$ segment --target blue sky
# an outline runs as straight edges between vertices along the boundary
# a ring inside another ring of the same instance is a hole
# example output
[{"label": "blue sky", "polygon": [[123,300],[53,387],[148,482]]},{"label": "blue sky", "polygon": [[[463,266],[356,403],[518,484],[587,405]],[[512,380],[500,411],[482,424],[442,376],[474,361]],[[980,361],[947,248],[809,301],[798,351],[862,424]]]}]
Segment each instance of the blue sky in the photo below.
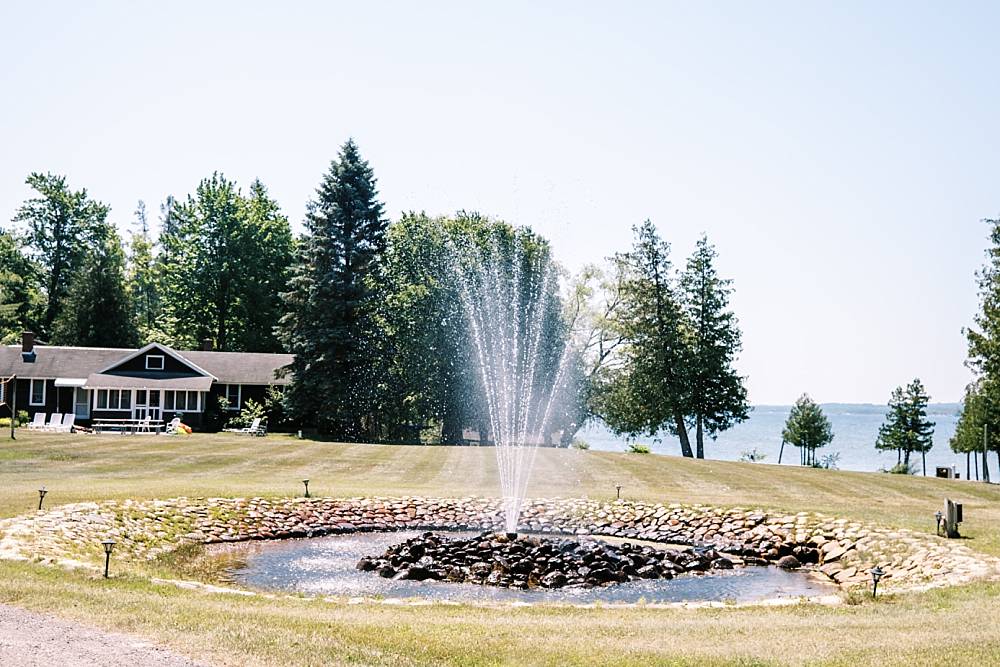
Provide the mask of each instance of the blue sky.
[{"label": "blue sky", "polygon": [[0,6],[0,224],[6,225],[28,192],[23,182],[29,171],[57,171],[113,207],[112,218],[126,229],[139,198],[154,212],[167,194],[185,195],[215,169],[245,185],[259,176],[299,228],[304,206],[341,142],[352,135],[374,167],[389,214],[415,209],[437,214],[470,208],[530,226],[550,238],[561,261],[573,269],[628,247],[631,225],[650,217],[673,246],[679,264],[703,231],[719,247],[721,272],[734,279],[745,350],[740,361],[754,403],[788,403],[805,390],[821,401],[883,403],[893,387],[919,375],[936,401],[958,400],[968,379],[962,330],[976,309],[975,276],[987,239],[982,219],[1000,214],[995,159],[1000,153],[997,6],[967,2],[789,3],[296,3],[290,9],[274,3],[54,3]]}]

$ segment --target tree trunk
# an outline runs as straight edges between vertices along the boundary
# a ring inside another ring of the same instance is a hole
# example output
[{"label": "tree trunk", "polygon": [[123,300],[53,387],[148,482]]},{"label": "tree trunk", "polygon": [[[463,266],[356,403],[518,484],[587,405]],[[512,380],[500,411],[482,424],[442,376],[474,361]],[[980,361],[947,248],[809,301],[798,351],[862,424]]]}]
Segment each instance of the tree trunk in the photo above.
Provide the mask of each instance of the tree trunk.
[{"label": "tree trunk", "polygon": [[697,419],[696,432],[696,446],[697,450],[696,455],[698,459],[704,459],[704,439],[702,419],[700,415]]},{"label": "tree trunk", "polygon": [[441,441],[444,444],[448,445],[461,444],[463,425],[459,412],[455,410],[447,409],[443,418]]},{"label": "tree trunk", "polygon": [[922,467],[922,473],[926,478],[926,453],[925,451],[921,451]]},{"label": "tree trunk", "polygon": [[966,480],[967,480],[971,479],[970,474],[971,470],[970,465],[971,467],[970,458],[970,452],[966,452],[967,456],[966,461],[967,465],[966,476]]},{"label": "tree trunk", "polygon": [[906,466],[909,466],[910,451],[906,449],[904,456],[904,461],[903,461]]},{"label": "tree trunk", "polygon": [[684,457],[690,458],[694,457],[685,422],[681,416],[677,415],[675,418],[675,424],[680,441],[682,453]]},{"label": "tree trunk", "polygon": [[979,481],[979,473],[978,456],[978,452],[972,457],[974,465],[975,477],[976,481]]}]

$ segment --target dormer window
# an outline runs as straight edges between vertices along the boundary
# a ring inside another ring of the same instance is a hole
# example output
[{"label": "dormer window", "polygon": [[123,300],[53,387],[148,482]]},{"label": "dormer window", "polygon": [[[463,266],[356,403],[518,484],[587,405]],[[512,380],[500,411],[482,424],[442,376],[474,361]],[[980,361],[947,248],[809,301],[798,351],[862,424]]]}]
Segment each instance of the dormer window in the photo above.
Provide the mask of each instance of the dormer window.
[{"label": "dormer window", "polygon": [[146,370],[156,371],[160,371],[164,370],[164,355],[146,355]]}]

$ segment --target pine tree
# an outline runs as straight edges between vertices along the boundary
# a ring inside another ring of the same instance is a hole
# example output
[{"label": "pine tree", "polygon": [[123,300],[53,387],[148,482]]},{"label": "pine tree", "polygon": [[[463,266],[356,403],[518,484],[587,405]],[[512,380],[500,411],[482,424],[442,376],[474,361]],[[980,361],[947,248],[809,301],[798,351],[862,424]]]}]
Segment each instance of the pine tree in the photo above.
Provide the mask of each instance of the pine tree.
[{"label": "pine tree", "polygon": [[317,425],[321,430],[346,440],[360,440],[366,435],[364,420],[370,414],[377,399],[377,378],[373,377],[375,361],[369,357],[373,348],[374,323],[372,298],[375,265],[385,246],[387,221],[383,217],[383,208],[377,197],[376,180],[369,164],[362,159],[355,142],[348,140],[332,163],[308,208],[306,219],[307,233],[300,246],[298,263],[294,271],[286,301],[289,311],[281,320],[280,330],[287,349],[295,355],[293,382],[288,392],[288,405],[298,420]]},{"label": "pine tree", "polygon": [[86,190],[73,191],[68,187],[65,177],[48,174],[32,173],[25,182],[39,194],[24,202],[15,214],[14,222],[25,224],[27,245],[42,272],[41,278],[47,301],[40,325],[42,336],[48,335],[62,307],[70,286],[86,257],[88,247],[97,240],[95,235],[105,220],[110,209],[106,205],[90,199]]},{"label": "pine tree", "polygon": [[782,433],[783,440],[788,443],[800,448],[800,458],[802,465],[812,465],[816,464],[815,450],[832,442],[834,436],[830,422],[819,407],[807,394],[803,394],[796,402],[792,408]]},{"label": "pine tree", "polygon": [[683,456],[693,457],[685,419],[690,401],[690,384],[686,376],[691,363],[690,330],[672,273],[669,244],[660,239],[653,224],[649,220],[633,229],[635,237],[632,251],[615,257],[621,276],[621,307],[616,319],[625,343],[622,349],[623,365],[613,373],[602,401],[601,411],[613,432],[634,436],[642,433],[653,437],[664,428],[678,436]]},{"label": "pine tree", "polygon": [[696,458],[704,458],[704,432],[714,439],[715,435],[748,418],[749,408],[744,380],[733,367],[734,360],[741,347],[741,334],[735,314],[728,308],[732,281],[719,279],[714,264],[717,252],[704,236],[698,241],[696,251],[689,259],[681,280],[681,295],[690,326],[691,340],[690,364],[686,375],[690,388],[690,401],[687,411],[696,427]]},{"label": "pine tree", "polygon": [[[987,261],[977,273],[980,303],[980,311],[975,318],[975,326],[964,329],[968,342],[968,358],[966,364],[976,375],[979,400],[982,406],[979,428],[985,427],[987,434],[987,450],[995,451],[1000,465],[1000,219],[990,219],[985,221],[989,226],[990,247],[986,251]],[[989,466],[987,458],[983,453],[983,480],[989,480]]]},{"label": "pine tree", "polygon": [[888,405],[889,410],[886,416],[886,420],[880,428],[876,444],[876,449],[897,451],[899,461],[905,469],[909,469],[910,455],[918,452],[925,460],[925,455],[933,446],[934,423],[926,419],[926,411],[929,400],[927,393],[919,379],[914,379],[909,385],[897,387],[893,392]]},{"label": "pine tree", "polygon": [[129,248],[127,280],[132,307],[135,317],[141,343],[156,341],[167,342],[160,320],[160,307],[158,270],[159,266],[154,255],[154,244],[151,237],[144,201],[139,201],[135,214],[138,229],[132,233]]},{"label": "pine tree", "polygon": [[987,422],[987,412],[988,408],[985,392],[981,381],[976,381],[967,386],[956,426],[956,430],[949,442],[950,447],[953,452],[966,455],[966,479],[972,479],[972,462],[975,461],[975,469],[977,479],[979,468],[979,457],[983,450],[984,440],[984,435],[989,436],[988,432],[984,434],[984,426]]},{"label": "pine tree", "polygon": [[138,341],[125,278],[125,257],[120,238],[112,225],[105,223],[95,230],[93,244],[69,289],[64,305],[53,326],[53,343],[72,346],[125,347],[135,345]]}]

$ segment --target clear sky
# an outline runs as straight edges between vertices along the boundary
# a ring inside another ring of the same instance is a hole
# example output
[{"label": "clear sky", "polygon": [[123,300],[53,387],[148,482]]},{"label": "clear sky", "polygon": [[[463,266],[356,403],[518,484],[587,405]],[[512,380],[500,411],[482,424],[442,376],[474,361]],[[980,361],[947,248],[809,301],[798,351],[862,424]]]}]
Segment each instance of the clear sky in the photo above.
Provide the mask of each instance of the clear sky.
[{"label": "clear sky", "polygon": [[126,229],[139,198],[155,213],[167,194],[183,196],[216,169],[245,185],[259,176],[299,229],[306,201],[342,142],[352,135],[373,165],[390,215],[413,209],[436,214],[471,208],[532,227],[552,240],[558,258],[572,269],[628,247],[632,225],[650,217],[673,246],[679,264],[703,231],[719,247],[721,271],[735,280],[734,307],[742,323],[745,350],[740,361],[755,403],[788,403],[805,390],[821,401],[884,403],[893,387],[919,375],[936,401],[958,400],[968,379],[962,330],[976,311],[974,272],[982,261],[987,229],[980,219],[1000,214],[996,159],[1000,155],[999,10],[996,4],[917,2],[442,3],[418,2],[4,3],[0,11],[0,223],[5,225],[28,192],[23,180],[30,171],[54,171],[112,206],[113,219]]}]

